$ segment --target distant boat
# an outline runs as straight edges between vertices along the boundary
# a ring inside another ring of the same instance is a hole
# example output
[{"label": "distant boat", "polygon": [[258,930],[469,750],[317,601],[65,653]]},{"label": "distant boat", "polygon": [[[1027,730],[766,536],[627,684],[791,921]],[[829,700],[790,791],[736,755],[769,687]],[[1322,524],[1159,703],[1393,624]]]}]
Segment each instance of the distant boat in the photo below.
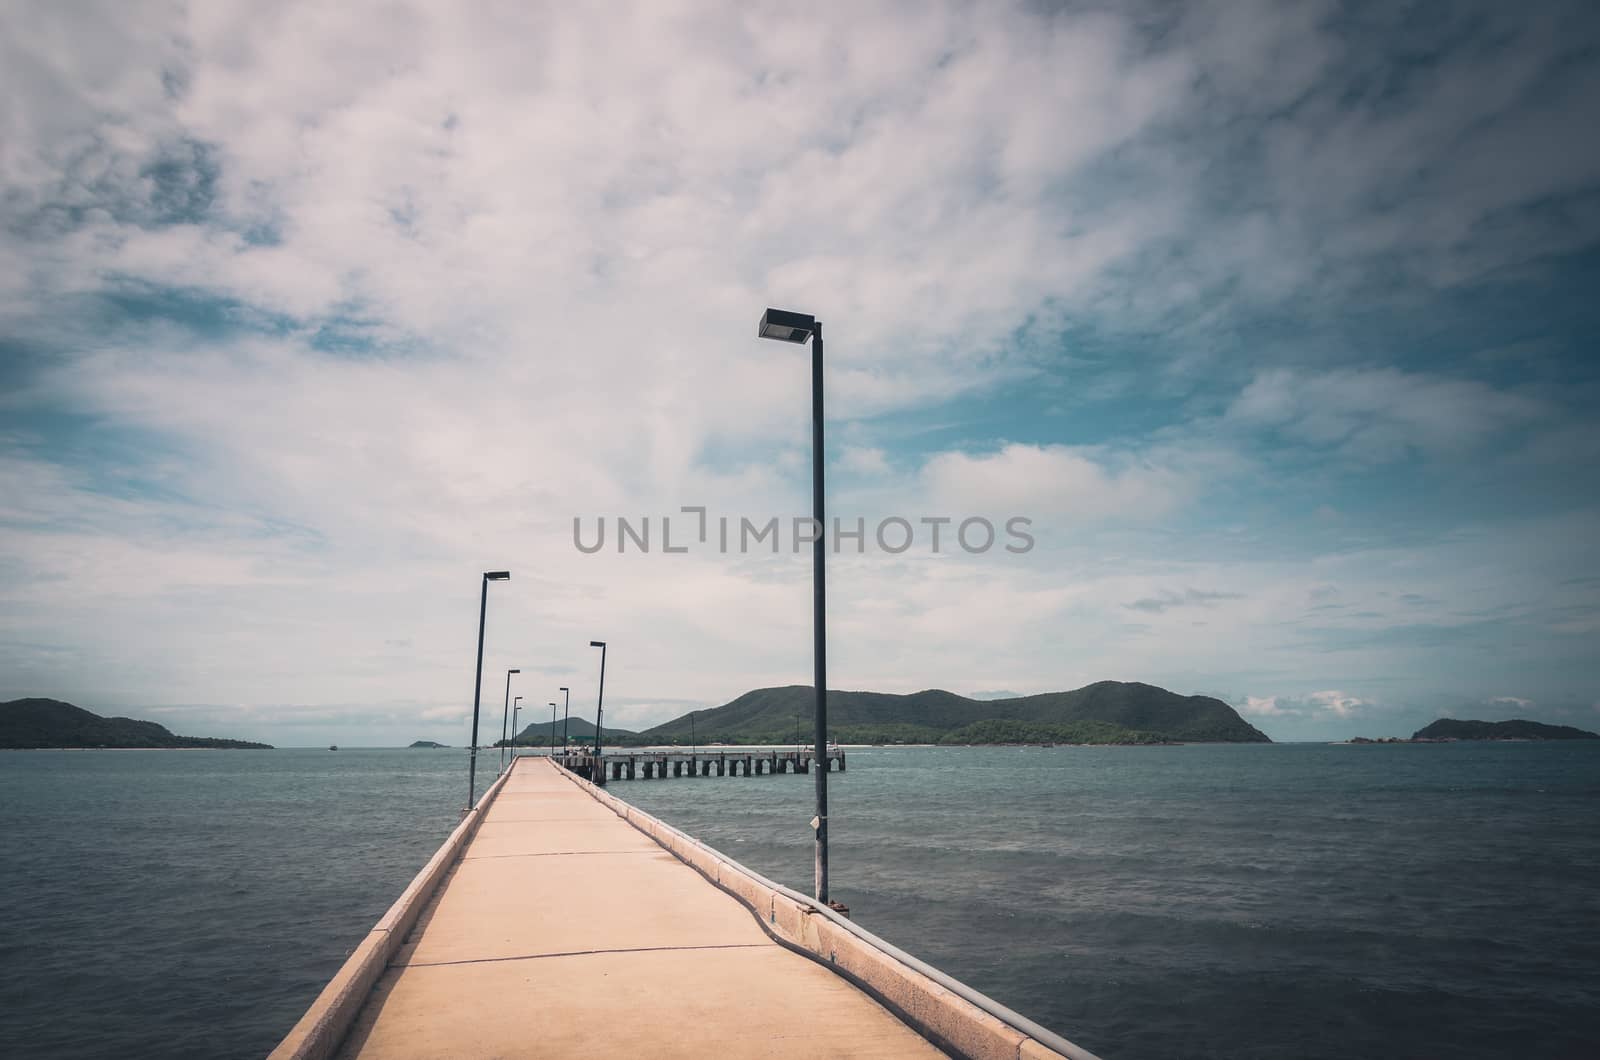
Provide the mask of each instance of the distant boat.
[{"label": "distant boat", "polygon": [[335,744],[331,744],[328,749],[331,751],[335,751],[339,750],[338,745]]}]

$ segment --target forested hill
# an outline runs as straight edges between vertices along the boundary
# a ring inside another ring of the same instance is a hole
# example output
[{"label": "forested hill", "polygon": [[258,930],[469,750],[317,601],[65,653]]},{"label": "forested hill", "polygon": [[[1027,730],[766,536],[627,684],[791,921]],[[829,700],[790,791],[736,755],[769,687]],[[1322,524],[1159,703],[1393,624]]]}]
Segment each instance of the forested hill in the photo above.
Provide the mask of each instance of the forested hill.
[{"label": "forested hill", "polygon": [[1570,726],[1554,725],[1521,719],[1493,722],[1444,718],[1436,721],[1414,733],[1412,739],[1423,740],[1503,740],[1508,739],[1533,740],[1600,739],[1600,734]]},{"label": "forested hill", "polygon": [[0,703],[0,748],[19,749],[57,748],[175,748],[270,749],[270,745],[236,740],[178,736],[156,723],[120,717],[103,717],[68,703],[46,698],[29,698]]},{"label": "forested hill", "polygon": [[[1133,682],[1102,681],[1072,691],[996,700],[976,700],[938,689],[903,695],[869,692],[829,691],[828,704],[830,737],[846,743],[1040,743],[1271,742],[1227,704],[1209,696],[1183,696],[1152,685]],[[810,686],[786,686],[753,690],[720,707],[694,712],[692,737],[699,743],[789,743],[809,739],[814,696]],[[691,737],[691,718],[687,715],[619,740],[607,733],[608,744],[689,744]]]},{"label": "forested hill", "polygon": [[[554,738],[559,743],[564,733],[572,743],[593,743],[595,728],[593,723],[574,715],[564,719],[558,716],[554,724]],[[520,746],[548,746],[551,742],[551,722],[547,720],[528,724],[508,742]],[[611,745],[621,742],[636,742],[637,734],[629,730],[617,729],[606,726],[604,730],[604,745]]]}]

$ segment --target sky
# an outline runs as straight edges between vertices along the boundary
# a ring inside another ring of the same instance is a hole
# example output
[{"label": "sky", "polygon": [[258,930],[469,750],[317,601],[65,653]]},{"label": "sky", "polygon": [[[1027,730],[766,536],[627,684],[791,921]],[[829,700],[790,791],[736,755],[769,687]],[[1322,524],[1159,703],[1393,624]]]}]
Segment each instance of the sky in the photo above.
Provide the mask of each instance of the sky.
[{"label": "sky", "polygon": [[[824,321],[828,513],[850,531],[828,566],[829,687],[999,697],[1127,679],[1224,699],[1276,740],[1404,735],[1437,717],[1526,718],[1600,729],[1600,356],[1599,16],[1591,3],[694,3],[477,5],[352,3],[6,3],[0,13],[0,699],[45,695],[198,734],[307,746],[469,742],[481,571],[513,572],[488,590],[483,726],[508,693],[539,714],[568,685],[574,712],[592,719],[604,639],[606,724],[638,729],[762,686],[811,683],[811,556],[789,521],[811,511],[810,348],[756,338],[768,305]],[[778,545],[738,549],[739,520],[781,519]],[[994,547],[968,551],[951,537],[968,518],[997,527]],[[617,545],[616,518],[652,526],[651,550]]]}]

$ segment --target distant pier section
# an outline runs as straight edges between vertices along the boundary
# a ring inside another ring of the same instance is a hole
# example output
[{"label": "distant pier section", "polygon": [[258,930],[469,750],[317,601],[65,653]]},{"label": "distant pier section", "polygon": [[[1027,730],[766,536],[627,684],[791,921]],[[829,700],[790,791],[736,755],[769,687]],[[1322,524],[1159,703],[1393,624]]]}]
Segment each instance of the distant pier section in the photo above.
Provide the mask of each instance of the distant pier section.
[{"label": "distant pier section", "polygon": [[[601,784],[608,780],[663,779],[668,777],[755,776],[788,773],[809,773],[816,758],[813,748],[790,749],[724,748],[705,751],[619,751],[595,755],[589,752],[554,754],[553,760],[576,775]],[[846,755],[843,748],[828,748],[820,766],[827,772],[846,771]]]}]

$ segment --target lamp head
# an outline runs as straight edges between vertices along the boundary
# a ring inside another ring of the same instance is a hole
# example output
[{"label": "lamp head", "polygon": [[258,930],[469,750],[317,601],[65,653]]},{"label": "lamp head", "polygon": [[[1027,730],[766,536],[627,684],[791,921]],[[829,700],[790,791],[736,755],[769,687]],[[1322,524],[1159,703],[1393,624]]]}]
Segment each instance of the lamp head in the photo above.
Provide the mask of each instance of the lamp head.
[{"label": "lamp head", "polygon": [[765,312],[758,326],[758,337],[803,344],[816,330],[815,316],[769,308]]},{"label": "lamp head", "polygon": [[600,647],[602,648],[606,647],[606,642],[600,641],[591,641],[590,644],[591,647]]},{"label": "lamp head", "polygon": [[520,669],[508,669],[508,675],[513,674],[518,674],[521,672]]}]

